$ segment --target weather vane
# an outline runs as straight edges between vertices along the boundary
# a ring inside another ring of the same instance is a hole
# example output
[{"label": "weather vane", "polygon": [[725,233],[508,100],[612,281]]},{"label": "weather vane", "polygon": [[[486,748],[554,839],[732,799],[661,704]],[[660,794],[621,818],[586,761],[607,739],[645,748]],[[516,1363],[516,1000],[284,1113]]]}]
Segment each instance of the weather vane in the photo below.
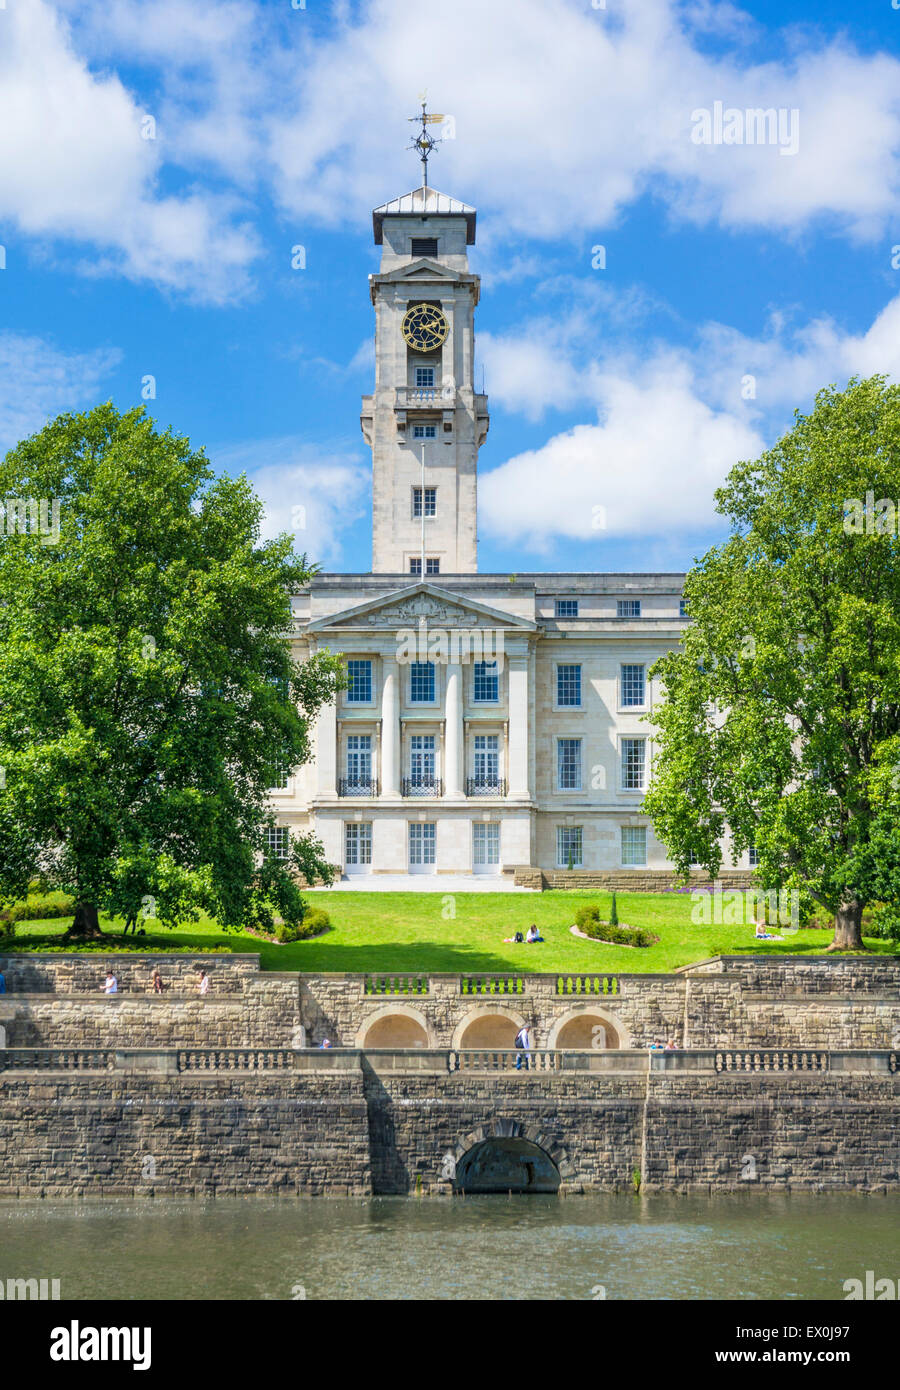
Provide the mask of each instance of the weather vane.
[{"label": "weather vane", "polygon": [[440,142],[432,137],[428,130],[428,126],[443,123],[446,117],[442,114],[428,114],[426,110],[426,96],[423,92],[420,98],[422,105],[421,113],[415,117],[407,118],[412,122],[421,123],[421,131],[408,148],[416,150],[419,154],[423,169],[423,187],[427,186],[428,177],[428,160],[432,152]]}]

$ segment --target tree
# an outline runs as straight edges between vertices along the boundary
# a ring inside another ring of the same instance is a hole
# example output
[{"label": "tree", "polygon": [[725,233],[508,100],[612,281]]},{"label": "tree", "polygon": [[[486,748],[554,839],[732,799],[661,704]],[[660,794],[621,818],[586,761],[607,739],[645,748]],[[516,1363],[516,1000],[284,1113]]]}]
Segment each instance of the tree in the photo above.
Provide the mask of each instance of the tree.
[{"label": "tree", "polygon": [[900,388],[877,376],[821,391],[809,416],[796,413],[794,427],[756,461],[739,463],[716,494],[717,509],[731,520],[731,537],[694,565],[684,588],[692,621],[681,649],[664,656],[652,670],[664,683],[665,703],[651,716],[659,728],[653,778],[644,806],[681,873],[687,875],[692,852],[713,877],[719,870],[726,826],[737,854],[755,844],[762,887],[805,889],[836,916],[832,948],[862,949],[861,912],[870,902],[900,901],[900,763],[900,556],[894,503],[900,495]]},{"label": "tree", "polygon": [[295,837],[284,860],[267,852],[274,819],[267,800],[275,764],[296,768],[310,759],[310,722],[341,684],[339,658],[323,653],[300,665],[290,655],[291,592],[308,581],[313,569],[284,536],[260,543],[261,504],[245,478],[216,478],[202,451],[194,451],[186,439],[158,431],[140,408],[121,415],[109,403],[82,415],[60,417],[10,452],[0,465],[0,498],[20,499],[0,544],[0,901],[23,895],[30,879],[72,893],[76,906],[70,936],[97,936],[100,910],[123,914],[132,925],[141,912],[169,924],[207,909],[228,929],[271,924],[274,907],[286,921],[299,921],[305,909],[296,878],[331,880],[319,843],[311,837]]}]

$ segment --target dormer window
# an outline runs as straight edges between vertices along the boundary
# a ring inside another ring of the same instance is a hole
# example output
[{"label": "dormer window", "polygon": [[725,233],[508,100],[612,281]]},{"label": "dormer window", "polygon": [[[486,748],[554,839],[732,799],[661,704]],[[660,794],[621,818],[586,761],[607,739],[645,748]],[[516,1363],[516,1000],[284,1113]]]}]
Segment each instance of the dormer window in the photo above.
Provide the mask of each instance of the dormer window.
[{"label": "dormer window", "polygon": [[416,258],[427,257],[432,258],[436,258],[438,254],[438,245],[437,238],[412,238],[411,243],[411,257]]}]

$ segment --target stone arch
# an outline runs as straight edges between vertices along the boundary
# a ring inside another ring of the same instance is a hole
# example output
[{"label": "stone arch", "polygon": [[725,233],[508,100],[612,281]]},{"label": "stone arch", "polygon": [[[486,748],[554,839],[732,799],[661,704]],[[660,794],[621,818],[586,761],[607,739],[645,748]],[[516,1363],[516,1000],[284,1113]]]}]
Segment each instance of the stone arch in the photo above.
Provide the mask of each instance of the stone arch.
[{"label": "stone arch", "polygon": [[441,1176],[452,1183],[454,1192],[557,1192],[562,1180],[573,1176],[573,1169],[566,1150],[537,1126],[504,1117],[496,1117],[460,1138],[453,1151],[446,1156]]},{"label": "stone arch", "polygon": [[[632,1045],[629,1035],[620,1018],[591,1004],[585,1005],[570,1009],[555,1021],[548,1036],[547,1047],[585,1051],[594,1050],[598,1043],[602,1049],[629,1049]],[[596,1034],[592,1033],[595,1027],[601,1027],[604,1032]]]},{"label": "stone arch", "polygon": [[371,1048],[427,1048],[432,1046],[431,1033],[427,1019],[420,1010],[403,1003],[395,1003],[378,1008],[366,1018],[357,1032],[355,1046],[360,1049]]},{"label": "stone arch", "polygon": [[516,1034],[527,1020],[521,1013],[507,1005],[490,1003],[474,1008],[466,1013],[454,1031],[450,1048],[513,1048]]}]

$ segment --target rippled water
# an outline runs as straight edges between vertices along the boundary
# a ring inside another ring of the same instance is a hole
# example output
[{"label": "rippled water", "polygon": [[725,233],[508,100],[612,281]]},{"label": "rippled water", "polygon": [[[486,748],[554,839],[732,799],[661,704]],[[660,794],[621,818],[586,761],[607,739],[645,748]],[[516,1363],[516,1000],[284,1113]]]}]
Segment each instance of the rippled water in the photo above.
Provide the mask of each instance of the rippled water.
[{"label": "rippled water", "polygon": [[25,1202],[0,1204],[0,1277],[60,1278],[62,1298],[241,1299],[589,1299],[604,1296],[609,1299],[844,1299],[843,1281],[874,1269],[877,1277],[900,1275],[897,1202],[889,1197],[740,1194],[709,1198],[675,1196],[480,1197],[463,1199],[278,1200]]}]

